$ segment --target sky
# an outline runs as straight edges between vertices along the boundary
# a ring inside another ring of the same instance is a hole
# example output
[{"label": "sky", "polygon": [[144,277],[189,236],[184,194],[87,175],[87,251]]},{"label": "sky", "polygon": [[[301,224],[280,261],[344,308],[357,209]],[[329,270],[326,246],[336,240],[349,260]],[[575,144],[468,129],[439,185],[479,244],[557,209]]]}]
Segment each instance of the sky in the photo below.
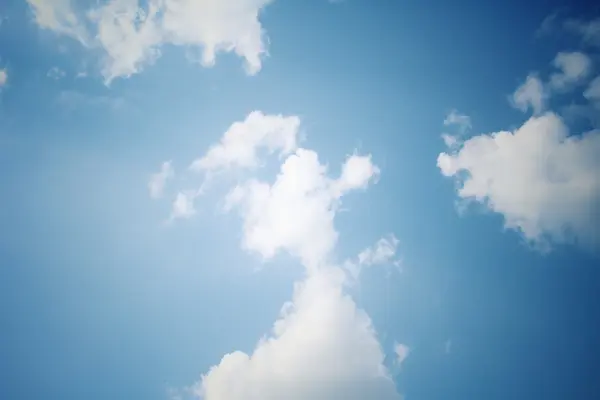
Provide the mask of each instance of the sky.
[{"label": "sky", "polygon": [[0,3],[0,283],[0,399],[281,400],[600,399],[600,9],[589,2],[544,1],[492,3],[476,1],[258,0],[10,0]]}]

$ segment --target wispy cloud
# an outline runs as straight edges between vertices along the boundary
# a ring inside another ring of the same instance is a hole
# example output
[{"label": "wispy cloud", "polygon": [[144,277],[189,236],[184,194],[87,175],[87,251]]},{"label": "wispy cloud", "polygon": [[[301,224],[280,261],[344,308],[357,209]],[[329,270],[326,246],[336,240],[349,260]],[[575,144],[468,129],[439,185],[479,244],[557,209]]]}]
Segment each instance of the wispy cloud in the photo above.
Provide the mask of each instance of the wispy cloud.
[{"label": "wispy cloud", "polygon": [[8,80],[8,73],[6,69],[0,69],[0,88],[1,88],[7,84]]},{"label": "wispy cloud", "polygon": [[65,71],[57,67],[53,67],[47,72],[46,76],[52,79],[57,80],[61,79],[65,77],[66,73]]},{"label": "wispy cloud", "polygon": [[472,128],[471,122],[471,118],[467,115],[461,114],[456,110],[452,110],[446,117],[443,122],[445,126],[457,126],[460,132],[465,132]]},{"label": "wispy cloud", "polygon": [[157,199],[163,196],[164,191],[167,181],[174,177],[174,170],[171,161],[164,161],[161,166],[160,171],[152,175],[151,176],[148,185],[149,190],[151,198]]},{"label": "wispy cloud", "polygon": [[83,107],[104,107],[117,110],[125,106],[125,100],[120,97],[116,97],[101,95],[86,94],[82,92],[74,90],[66,90],[59,93],[57,99],[57,103],[69,111],[71,111]]}]

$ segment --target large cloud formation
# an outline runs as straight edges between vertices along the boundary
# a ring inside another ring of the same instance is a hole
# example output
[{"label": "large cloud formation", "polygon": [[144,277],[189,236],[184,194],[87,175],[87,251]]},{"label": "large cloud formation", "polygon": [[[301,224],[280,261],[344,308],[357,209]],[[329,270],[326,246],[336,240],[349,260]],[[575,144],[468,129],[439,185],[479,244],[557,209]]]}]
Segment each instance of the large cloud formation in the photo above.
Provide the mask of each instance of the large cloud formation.
[{"label": "large cloud formation", "polygon": [[458,196],[485,204],[490,210],[504,215],[506,227],[520,231],[526,239],[544,247],[551,243],[578,241],[585,246],[595,247],[600,244],[598,222],[600,213],[600,131],[591,131],[581,135],[569,135],[569,130],[561,118],[552,112],[532,117],[516,130],[477,135],[461,143],[458,149],[438,155],[437,164],[444,176],[456,178],[459,183]]},{"label": "large cloud formation", "polygon": [[[282,307],[280,318],[275,322],[271,333],[260,340],[251,355],[238,351],[226,355],[194,385],[196,395],[205,400],[274,400],[279,399],[304,400],[308,399],[321,400],[341,399],[360,400],[399,400],[400,396],[384,364],[385,355],[378,341],[370,319],[344,290],[352,278],[344,267],[336,265],[334,254],[338,236],[333,222],[342,197],[350,192],[364,189],[378,178],[380,172],[368,156],[353,154],[347,158],[337,178],[329,177],[327,165],[321,164],[317,152],[299,147],[285,158],[273,183],[250,179],[235,186],[226,196],[225,209],[239,213],[243,223],[242,247],[268,260],[279,252],[286,252],[298,258],[305,268],[307,278],[295,285],[293,299]],[[264,116],[255,123],[236,125],[200,160],[213,160],[195,164],[208,168],[234,165],[255,168],[256,147],[276,143],[283,154],[295,147],[294,133],[298,130],[298,117]],[[389,262],[395,253],[397,240],[393,236],[378,242],[369,253],[361,256],[359,263],[371,265]],[[267,140],[271,127],[279,125],[288,120],[290,129],[278,129],[280,139]],[[232,142],[245,144],[249,148],[229,151]],[[242,140],[233,132],[243,132],[247,140]],[[246,121],[256,118],[260,114],[254,113]],[[275,124],[261,123],[268,120]]]},{"label": "large cloud formation", "polygon": [[161,54],[161,47],[166,44],[184,46],[199,52],[198,61],[204,66],[213,66],[218,52],[231,52],[245,59],[245,70],[250,74],[255,74],[261,69],[262,59],[267,53],[265,34],[259,19],[260,11],[273,0],[150,0],[142,2],[138,0],[111,0],[92,6],[86,10],[76,9],[70,0],[27,0],[33,12],[35,21],[40,28],[71,37],[89,49],[99,49],[103,58],[101,71],[107,83],[118,77],[127,77],[141,71],[145,65],[153,63]]}]

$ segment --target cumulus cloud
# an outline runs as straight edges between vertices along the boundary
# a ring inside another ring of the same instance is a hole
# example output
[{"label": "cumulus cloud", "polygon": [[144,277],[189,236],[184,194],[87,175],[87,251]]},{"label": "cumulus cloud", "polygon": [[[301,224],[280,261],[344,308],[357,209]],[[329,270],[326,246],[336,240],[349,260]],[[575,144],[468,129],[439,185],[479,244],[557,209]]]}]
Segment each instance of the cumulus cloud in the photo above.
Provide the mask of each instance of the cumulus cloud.
[{"label": "cumulus cloud", "polygon": [[[334,264],[332,255],[339,235],[334,226],[334,218],[342,196],[351,191],[364,188],[374,180],[379,170],[371,161],[371,157],[354,154],[345,160],[339,178],[329,177],[327,166],[321,163],[317,153],[311,150],[298,148],[284,160],[273,183],[251,179],[236,186],[226,195],[225,208],[229,211],[238,211],[243,223],[242,247],[268,260],[279,252],[286,252],[298,258],[306,269],[306,279],[296,284],[292,300],[284,305],[271,333],[260,340],[251,354],[238,351],[225,355],[218,364],[210,369],[195,386],[196,395],[205,400],[273,400],[285,398],[292,400],[370,399],[391,400],[400,399],[393,381],[383,363],[385,358],[368,315],[357,307],[351,297],[343,291],[348,278],[344,269]],[[387,257],[387,250],[374,250],[381,253],[378,259]]]},{"label": "cumulus cloud", "polygon": [[404,344],[396,343],[394,346],[394,350],[396,357],[396,363],[397,365],[401,365],[408,356],[410,352],[410,348]]},{"label": "cumulus cloud", "polygon": [[575,84],[579,83],[588,76],[591,71],[592,63],[589,57],[583,53],[579,52],[572,52],[568,53],[564,52],[559,52],[552,63],[556,68],[561,70],[561,72],[551,75],[549,85],[556,90],[564,90]]},{"label": "cumulus cloud", "polygon": [[272,258],[278,250],[284,250],[298,257],[307,268],[315,269],[326,260],[337,239],[337,233],[333,226],[333,220],[339,200],[346,192],[365,187],[378,173],[377,167],[373,165],[369,156],[354,155],[348,158],[343,166],[341,176],[337,179],[331,179],[326,174],[328,168],[320,163],[316,152],[305,149],[299,149],[286,159],[274,184],[272,185],[254,180],[239,185],[230,192],[226,200],[226,209],[238,207],[244,222],[244,235],[243,246],[260,254],[265,258]]},{"label": "cumulus cloud", "polygon": [[266,115],[259,111],[254,111],[249,114],[244,121],[234,122],[224,134],[219,143],[211,147],[204,156],[193,161],[189,168],[198,171],[211,171],[230,167],[253,168],[259,164],[258,151],[264,148],[270,153],[278,152],[283,156],[287,155],[296,149],[298,132],[300,124],[300,120],[297,116]]},{"label": "cumulus cloud", "polygon": [[206,68],[214,65],[218,52],[231,52],[244,59],[246,72],[253,75],[261,69],[263,57],[267,54],[265,33],[259,20],[260,11],[273,0],[150,0],[144,3],[137,0],[113,0],[100,4],[93,4],[86,10],[76,9],[70,0],[27,0],[33,12],[36,24],[41,28],[72,37],[86,47],[100,49],[103,55],[101,70],[107,84],[117,77],[128,77],[140,71],[160,57],[162,46],[168,44],[186,47],[199,52],[198,62]]},{"label": "cumulus cloud", "polygon": [[530,74],[526,79],[516,90],[512,96],[512,104],[517,108],[523,112],[525,112],[530,108],[533,110],[534,114],[538,114],[542,112],[545,106],[545,101],[548,96],[543,83],[536,74]]},{"label": "cumulus cloud", "polygon": [[[267,115],[259,111],[253,111],[242,121],[234,122],[222,136],[219,142],[211,146],[203,156],[196,159],[190,164],[189,170],[205,174],[205,180],[199,189],[194,192],[189,191],[185,196],[181,195],[173,204],[171,219],[188,218],[194,215],[194,200],[203,193],[206,187],[210,185],[213,173],[233,168],[244,169],[253,169],[260,165],[260,155],[278,153],[281,158],[296,150],[300,125],[300,120],[297,116]],[[234,198],[230,193],[229,202]]]},{"label": "cumulus cloud", "polygon": [[8,74],[6,70],[7,69],[0,69],[0,88],[6,85],[7,81],[8,81]]},{"label": "cumulus cloud", "polygon": [[280,399],[301,400],[311,399],[318,400],[344,399],[355,400],[377,399],[382,400],[401,399],[383,364],[384,357],[368,316],[356,307],[352,299],[341,292],[339,270],[322,269],[313,274],[305,281],[296,287],[293,301],[285,306],[281,317],[274,325],[272,336],[262,339],[251,355],[237,351],[224,356],[220,363],[203,376],[196,393],[206,400],[276,400]]},{"label": "cumulus cloud", "polygon": [[164,190],[166,182],[174,176],[174,170],[171,161],[166,161],[162,163],[160,171],[152,175],[148,183],[148,186],[151,198],[158,198],[162,197]]},{"label": "cumulus cloud", "polygon": [[484,204],[491,210],[504,216],[506,227],[521,232],[526,239],[544,248],[553,242],[560,243],[576,241],[586,246],[597,246],[600,242],[598,235],[600,204],[600,132],[593,131],[580,135],[569,136],[569,130],[560,117],[551,112],[531,118],[515,131],[504,131],[475,136],[466,141],[456,150],[438,155],[437,165],[445,176],[454,177],[460,185],[458,192],[458,197]]}]

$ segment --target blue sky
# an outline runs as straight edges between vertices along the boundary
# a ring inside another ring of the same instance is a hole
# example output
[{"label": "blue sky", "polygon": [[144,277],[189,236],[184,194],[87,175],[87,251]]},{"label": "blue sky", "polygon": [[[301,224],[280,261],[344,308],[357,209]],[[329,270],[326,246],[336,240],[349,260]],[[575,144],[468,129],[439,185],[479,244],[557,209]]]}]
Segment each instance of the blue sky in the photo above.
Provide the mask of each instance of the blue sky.
[{"label": "blue sky", "polygon": [[447,2],[235,0],[231,1],[10,1],[0,4],[0,162],[3,172],[0,214],[0,398],[5,399],[309,399],[600,399],[600,274],[598,253],[600,204],[600,10],[582,2],[507,3],[499,7],[476,1]]}]

